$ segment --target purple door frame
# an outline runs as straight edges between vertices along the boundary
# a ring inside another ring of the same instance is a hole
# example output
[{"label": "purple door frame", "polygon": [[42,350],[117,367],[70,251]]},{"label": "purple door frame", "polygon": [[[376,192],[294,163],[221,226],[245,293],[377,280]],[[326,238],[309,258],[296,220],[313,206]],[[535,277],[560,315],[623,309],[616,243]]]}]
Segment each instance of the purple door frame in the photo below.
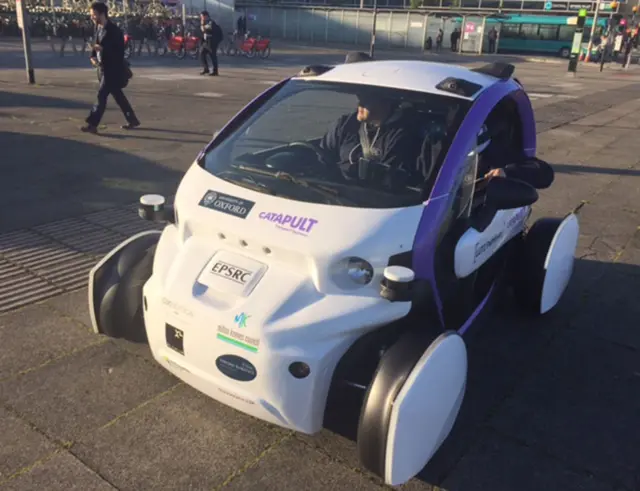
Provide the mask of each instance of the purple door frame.
[{"label": "purple door frame", "polygon": [[[477,137],[482,125],[495,106],[505,97],[511,95],[517,104],[522,124],[524,152],[527,156],[534,157],[536,152],[536,134],[534,113],[529,98],[518,83],[511,79],[506,81],[499,81],[482,92],[472,105],[453,140],[432,190],[431,197],[439,197],[449,194],[458,175],[462,170],[470,142]],[[436,284],[434,269],[436,242],[450,203],[448,199],[437,199],[427,203],[419,223],[413,246],[413,267],[416,277],[429,282],[434,295],[441,323],[445,328],[442,300]],[[480,308],[474,312],[473,317],[482,309]]]}]

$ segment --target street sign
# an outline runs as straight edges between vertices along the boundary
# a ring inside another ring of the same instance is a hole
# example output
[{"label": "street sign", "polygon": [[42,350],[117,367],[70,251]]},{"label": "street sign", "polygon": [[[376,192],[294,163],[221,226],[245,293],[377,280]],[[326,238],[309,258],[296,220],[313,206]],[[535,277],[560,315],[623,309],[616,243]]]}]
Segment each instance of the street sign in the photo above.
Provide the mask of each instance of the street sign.
[{"label": "street sign", "polygon": [[578,61],[579,59],[582,41],[585,23],[586,23],[586,9],[581,9],[577,20],[576,27],[574,34],[568,67],[568,71],[575,74],[577,70]]},{"label": "street sign", "polygon": [[552,1],[546,1],[544,5],[544,10],[548,11],[553,9],[553,5]]}]

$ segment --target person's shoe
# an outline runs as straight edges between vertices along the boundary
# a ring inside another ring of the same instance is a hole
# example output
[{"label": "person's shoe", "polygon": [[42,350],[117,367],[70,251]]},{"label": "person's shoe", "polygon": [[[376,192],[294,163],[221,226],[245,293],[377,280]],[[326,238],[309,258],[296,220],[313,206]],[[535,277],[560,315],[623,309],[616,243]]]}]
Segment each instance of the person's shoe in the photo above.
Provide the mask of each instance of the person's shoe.
[{"label": "person's shoe", "polygon": [[121,126],[122,129],[129,130],[134,129],[140,126],[142,124],[137,120],[133,122],[129,122]]},{"label": "person's shoe", "polygon": [[204,75],[209,74],[209,70],[204,70],[200,72],[200,75]]},{"label": "person's shoe", "polygon": [[87,133],[96,134],[98,133],[97,128],[98,127],[88,124],[80,128],[81,131]]},{"label": "person's shoe", "polygon": [[210,72],[209,76],[219,76],[219,73],[216,71],[211,73]]}]

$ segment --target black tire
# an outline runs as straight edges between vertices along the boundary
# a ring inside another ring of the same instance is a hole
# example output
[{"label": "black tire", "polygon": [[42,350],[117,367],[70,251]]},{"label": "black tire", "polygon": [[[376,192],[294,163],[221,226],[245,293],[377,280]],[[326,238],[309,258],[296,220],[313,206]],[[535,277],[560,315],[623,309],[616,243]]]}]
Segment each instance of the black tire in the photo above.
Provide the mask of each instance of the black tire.
[{"label": "black tire", "polygon": [[432,341],[432,337],[418,330],[412,330],[403,334],[398,341],[387,350],[381,360],[366,393],[358,425],[357,446],[360,461],[366,469],[381,477],[385,476],[386,444],[388,433],[388,427],[393,406],[392,402],[403,387],[405,381]]},{"label": "black tire", "polygon": [[542,316],[540,309],[546,271],[544,265],[552,241],[563,220],[559,218],[543,218],[536,221],[524,236],[520,244],[520,249],[513,259],[517,262],[514,269],[515,273],[513,280],[513,292],[518,305],[526,315],[534,317]]},{"label": "black tire", "polygon": [[186,50],[184,46],[181,46],[176,53],[176,57],[179,59],[184,59],[186,55]]},{"label": "black tire", "polygon": [[266,59],[270,56],[271,52],[271,48],[270,46],[266,46],[268,47],[260,52],[260,56],[262,59]]},{"label": "black tire", "polygon": [[144,303],[142,291],[144,285],[152,273],[156,245],[152,245],[144,252],[141,258],[132,265],[125,273],[120,281],[113,300],[113,326],[117,326],[118,331],[113,333],[105,333],[112,337],[120,338],[137,343],[148,343],[143,315],[144,309]]}]

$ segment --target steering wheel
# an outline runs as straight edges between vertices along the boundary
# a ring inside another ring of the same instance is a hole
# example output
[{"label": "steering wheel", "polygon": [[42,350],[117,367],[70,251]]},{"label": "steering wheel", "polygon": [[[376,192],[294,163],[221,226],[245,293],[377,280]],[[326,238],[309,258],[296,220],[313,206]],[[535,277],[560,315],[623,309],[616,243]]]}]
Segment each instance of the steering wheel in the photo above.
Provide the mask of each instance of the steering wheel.
[{"label": "steering wheel", "polygon": [[317,157],[319,162],[325,166],[327,165],[325,158],[326,154],[319,146],[309,142],[301,141],[297,141],[289,144],[289,147],[298,147],[307,149],[313,151]]}]

